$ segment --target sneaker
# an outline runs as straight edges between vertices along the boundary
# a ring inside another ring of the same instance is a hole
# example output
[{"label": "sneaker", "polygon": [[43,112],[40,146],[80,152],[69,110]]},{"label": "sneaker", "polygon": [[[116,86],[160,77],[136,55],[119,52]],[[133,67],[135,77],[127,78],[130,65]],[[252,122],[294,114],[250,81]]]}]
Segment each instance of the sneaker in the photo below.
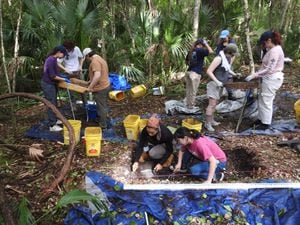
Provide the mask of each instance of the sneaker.
[{"label": "sneaker", "polygon": [[56,125],[62,125],[64,123],[60,120],[57,120],[56,123]]},{"label": "sneaker", "polygon": [[270,125],[261,123],[260,125],[256,126],[255,127],[256,130],[266,130],[270,128]]},{"label": "sneaker", "polygon": [[213,178],[213,183],[219,182],[223,181],[225,176],[223,172],[221,172],[217,174],[218,175]]},{"label": "sneaker", "polygon": [[214,120],[211,122],[212,127],[213,126],[217,126],[221,124],[221,123]]},{"label": "sneaker", "polygon": [[211,123],[205,123],[204,127],[208,130],[208,131],[213,132],[216,130],[213,128]]},{"label": "sneaker", "polygon": [[54,132],[58,132],[63,130],[63,128],[59,127],[61,126],[55,125],[51,127],[50,128],[49,130]]}]

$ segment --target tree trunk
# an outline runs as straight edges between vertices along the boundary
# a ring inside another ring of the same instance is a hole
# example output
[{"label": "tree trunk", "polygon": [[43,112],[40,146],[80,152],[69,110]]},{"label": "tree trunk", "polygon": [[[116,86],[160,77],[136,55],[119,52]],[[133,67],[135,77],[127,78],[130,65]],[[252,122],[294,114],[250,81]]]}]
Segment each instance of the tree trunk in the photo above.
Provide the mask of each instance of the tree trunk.
[{"label": "tree trunk", "polygon": [[4,73],[6,80],[7,84],[8,92],[11,93],[11,86],[7,70],[6,64],[5,51],[3,37],[3,22],[2,5],[2,0],[0,0],[0,37],[1,47],[2,63],[3,65]]},{"label": "tree trunk", "polygon": [[193,25],[193,35],[195,41],[198,37],[199,23],[199,13],[201,2],[201,0],[195,0],[194,10]]},{"label": "tree trunk", "polygon": [[17,25],[15,37],[14,55],[13,61],[12,76],[12,92],[15,92],[16,86],[16,75],[18,70],[19,64],[19,38],[20,26],[22,18],[22,1],[20,1],[19,14],[17,22]]},{"label": "tree trunk", "polygon": [[281,18],[280,26],[280,30],[283,30],[284,26],[284,22],[288,19],[286,18],[287,16],[287,12],[290,4],[290,0],[286,0],[285,3],[283,11]]},{"label": "tree trunk", "polygon": [[248,0],[244,0],[244,18],[245,22],[244,24],[245,28],[246,40],[247,47],[249,59],[249,61],[251,73],[254,73],[255,71],[253,56],[251,45],[250,36],[249,37],[250,33],[249,23],[250,21],[250,14],[249,9]]}]

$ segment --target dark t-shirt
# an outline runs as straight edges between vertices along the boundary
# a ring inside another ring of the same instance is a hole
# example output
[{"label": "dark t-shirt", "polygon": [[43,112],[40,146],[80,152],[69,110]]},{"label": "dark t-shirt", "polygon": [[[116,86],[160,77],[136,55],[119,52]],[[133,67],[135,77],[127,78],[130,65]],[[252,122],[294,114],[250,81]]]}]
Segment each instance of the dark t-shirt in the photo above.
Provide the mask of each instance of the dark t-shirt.
[{"label": "dark t-shirt", "polygon": [[[140,137],[138,146],[135,153],[134,160],[135,162],[139,162],[138,161],[141,156],[143,152],[143,148],[150,145],[155,146],[161,144],[165,144],[166,146],[166,152],[162,159],[160,159],[158,163],[163,164],[173,152],[173,145],[172,140],[173,142],[173,136],[171,132],[166,126],[161,124],[159,133],[153,137],[148,135],[146,126],[142,131]],[[159,138],[157,137],[160,136]]]},{"label": "dark t-shirt", "polygon": [[57,59],[55,57],[51,56],[49,56],[45,61],[44,66],[42,80],[47,83],[52,84],[56,84],[56,81],[54,79],[55,76],[59,76],[59,72],[57,63]]},{"label": "dark t-shirt", "polygon": [[196,74],[201,74],[203,71],[204,58],[209,55],[209,53],[208,49],[204,48],[195,48],[192,52],[191,58],[189,61],[188,59],[189,63],[188,71],[192,71],[198,73]]}]

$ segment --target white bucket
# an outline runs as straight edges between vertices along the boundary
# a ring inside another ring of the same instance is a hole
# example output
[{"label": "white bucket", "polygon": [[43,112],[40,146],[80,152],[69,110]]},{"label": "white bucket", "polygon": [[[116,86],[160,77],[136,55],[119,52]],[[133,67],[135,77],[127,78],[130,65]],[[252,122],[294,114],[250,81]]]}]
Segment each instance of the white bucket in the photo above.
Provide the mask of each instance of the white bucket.
[{"label": "white bucket", "polygon": [[153,90],[153,95],[164,95],[165,93],[165,87],[163,86],[159,86],[161,87],[155,87],[151,90]]}]

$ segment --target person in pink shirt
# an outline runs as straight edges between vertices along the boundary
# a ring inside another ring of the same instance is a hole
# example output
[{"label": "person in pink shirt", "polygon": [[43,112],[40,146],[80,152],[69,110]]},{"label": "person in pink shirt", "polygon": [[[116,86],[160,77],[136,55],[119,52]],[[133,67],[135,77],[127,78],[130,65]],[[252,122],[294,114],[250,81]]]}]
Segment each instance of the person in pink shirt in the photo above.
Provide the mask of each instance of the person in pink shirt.
[{"label": "person in pink shirt", "polygon": [[[178,161],[173,172],[177,172],[181,170],[189,169],[192,175],[205,179],[205,183],[211,183],[217,180],[221,181],[224,177],[223,171],[225,170],[226,166],[227,158],[225,154],[221,148],[213,141],[207,137],[202,135],[196,130],[191,130],[185,127],[180,127],[175,131],[174,135],[174,139],[181,145],[181,149],[178,155]],[[191,163],[193,157],[197,159],[197,163],[191,166]]]},{"label": "person in pink shirt", "polygon": [[282,47],[282,38],[279,32],[267,31],[260,36],[259,42],[262,48],[266,50],[266,54],[263,56],[261,68],[256,72],[246,77],[245,81],[249,81],[253,79],[260,78],[262,79],[261,85],[261,89],[258,98],[258,119],[255,123],[257,129],[264,130],[269,128],[271,124],[272,120],[273,112],[273,102],[276,96],[276,92],[282,85],[284,77],[283,71],[284,67],[284,53]]}]

